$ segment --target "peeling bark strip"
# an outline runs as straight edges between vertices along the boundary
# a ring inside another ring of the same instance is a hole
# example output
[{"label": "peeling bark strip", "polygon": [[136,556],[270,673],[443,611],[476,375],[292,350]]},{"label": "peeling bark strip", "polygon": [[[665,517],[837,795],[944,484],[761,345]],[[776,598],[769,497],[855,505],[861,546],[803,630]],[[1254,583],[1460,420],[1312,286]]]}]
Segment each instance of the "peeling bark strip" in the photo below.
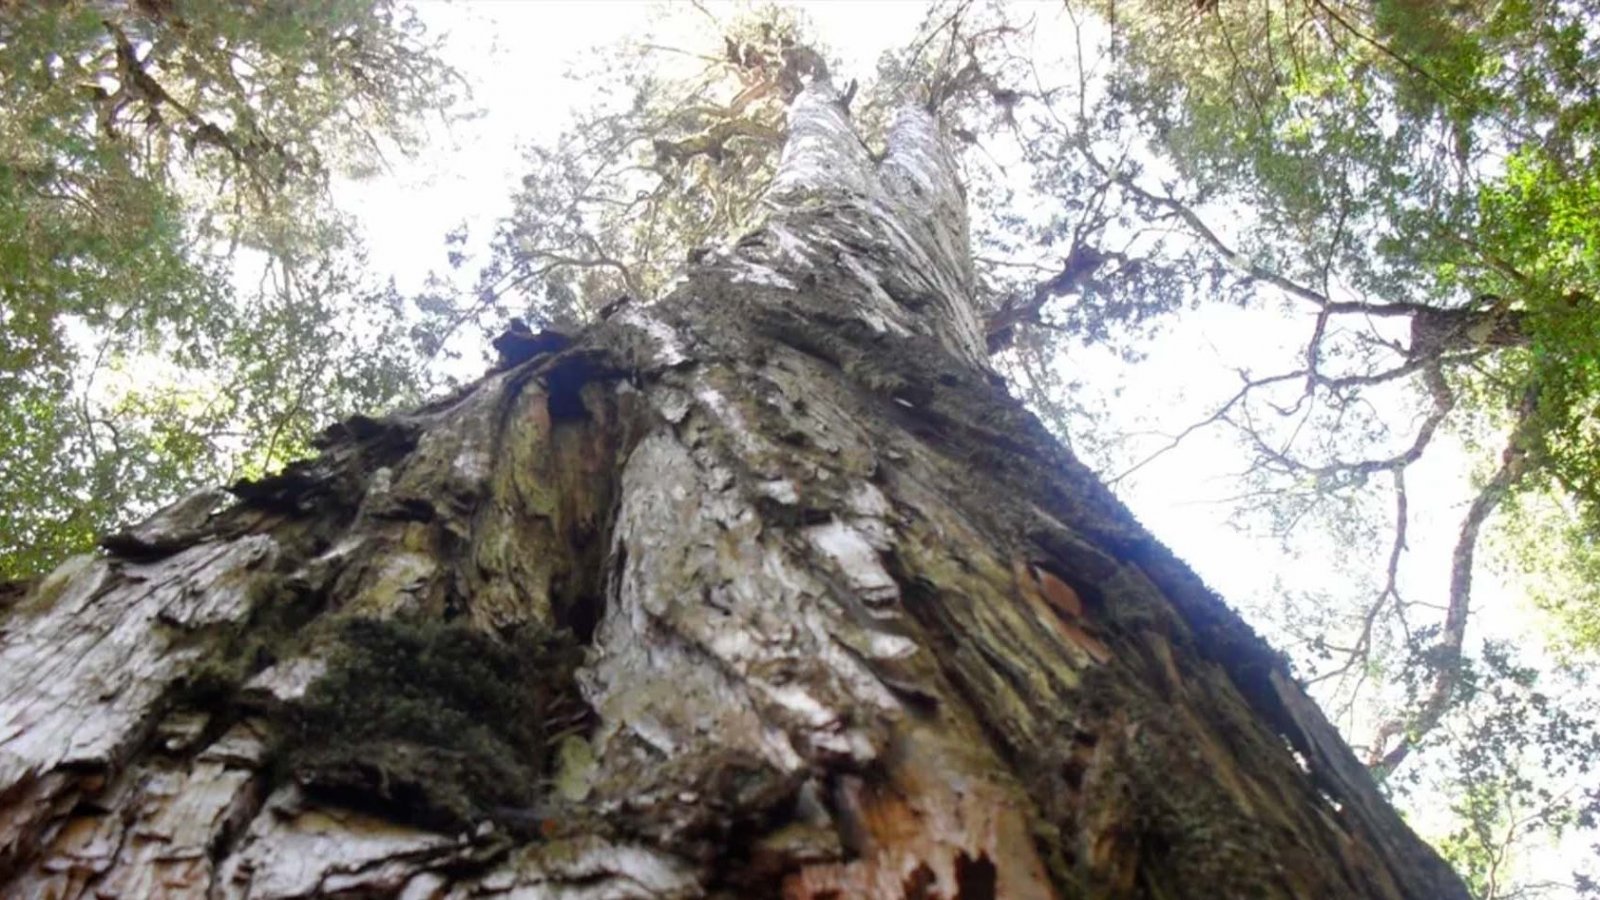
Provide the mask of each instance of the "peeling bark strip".
[{"label": "peeling bark strip", "polygon": [[697,263],[671,295],[523,355],[459,394],[384,420],[357,417],[328,431],[320,456],[261,481],[195,497],[107,541],[108,555],[71,561],[11,604],[0,623],[0,895],[24,897],[786,897],[791,898],[1466,897],[1461,884],[1383,802],[1360,766],[1273,654],[996,384],[971,305],[963,200],[933,119],[913,109],[896,120],[886,160],[873,166],[831,89],[820,82],[798,97],[767,226]]}]

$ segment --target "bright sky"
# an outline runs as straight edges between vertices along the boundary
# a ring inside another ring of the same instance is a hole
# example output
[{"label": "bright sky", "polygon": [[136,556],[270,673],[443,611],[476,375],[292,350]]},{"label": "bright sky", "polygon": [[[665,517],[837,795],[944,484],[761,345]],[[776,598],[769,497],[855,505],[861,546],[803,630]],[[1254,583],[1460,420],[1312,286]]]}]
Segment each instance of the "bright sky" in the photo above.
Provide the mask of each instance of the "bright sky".
[{"label": "bright sky", "polygon": [[[363,221],[375,270],[394,275],[402,290],[417,289],[430,270],[444,268],[443,233],[461,223],[467,224],[477,250],[509,208],[509,198],[522,172],[520,146],[531,140],[549,140],[563,127],[569,108],[586,103],[582,89],[562,77],[570,62],[652,19],[652,6],[641,3],[510,2],[447,4],[436,0],[419,4],[431,31],[448,35],[446,57],[468,77],[484,115],[436,135],[429,153],[416,161],[401,161],[388,177],[339,185],[339,201]],[[1119,487],[1119,492],[1152,531],[1184,558],[1237,607],[1262,609],[1278,595],[1278,583],[1348,592],[1351,581],[1375,577],[1366,560],[1351,560],[1329,540],[1311,544],[1300,559],[1287,559],[1276,543],[1245,536],[1228,525],[1225,500],[1241,462],[1237,448],[1217,433],[1199,433]],[[1170,434],[1203,415],[1239,388],[1236,367],[1249,364],[1258,375],[1278,368],[1301,352],[1309,320],[1293,319],[1263,330],[1261,313],[1216,306],[1190,315],[1151,345],[1145,368],[1129,374],[1091,352],[1073,351],[1057,363],[1090,383],[1120,376],[1115,404],[1123,428],[1155,427]],[[1469,497],[1466,455],[1443,442],[1431,449],[1423,469],[1407,475],[1413,513],[1409,539],[1410,595],[1443,598],[1449,556]],[[907,43],[926,8],[920,0],[801,3],[825,44],[842,59],[841,80],[870,74],[881,50]],[[1508,591],[1486,578],[1477,586],[1474,635],[1526,631],[1527,616]],[[1159,446],[1165,437],[1151,434],[1148,445]],[[677,11],[694,17],[694,9],[683,3]],[[727,11],[715,2],[706,3],[711,12]]]},{"label": "bright sky", "polygon": [[[659,4],[618,0],[601,3],[556,0],[459,3],[425,0],[417,4],[432,33],[447,35],[447,56],[468,77],[484,116],[438,136],[433,152],[416,161],[401,161],[392,177],[343,186],[340,200],[359,212],[367,227],[375,268],[396,274],[402,288],[419,286],[425,274],[443,262],[442,234],[451,224],[466,221],[475,235],[487,235],[497,218],[509,210],[509,196],[522,172],[520,147],[529,140],[549,140],[559,133],[571,108],[585,104],[585,98],[563,75],[573,63],[583,63],[589,52],[660,18]],[[923,4],[917,0],[890,2],[812,2],[800,4],[845,65],[844,78],[852,72],[870,74],[880,50],[906,41],[920,22]],[[714,0],[702,5],[715,14],[728,9]],[[693,15],[686,2],[678,8]]]}]

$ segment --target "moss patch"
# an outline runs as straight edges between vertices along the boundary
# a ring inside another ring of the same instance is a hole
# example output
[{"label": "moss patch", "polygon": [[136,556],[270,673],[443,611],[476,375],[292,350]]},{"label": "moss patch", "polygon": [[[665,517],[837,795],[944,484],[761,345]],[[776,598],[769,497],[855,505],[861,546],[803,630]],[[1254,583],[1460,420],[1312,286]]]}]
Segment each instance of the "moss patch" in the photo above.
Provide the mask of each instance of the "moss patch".
[{"label": "moss patch", "polygon": [[290,774],[312,794],[430,828],[456,831],[509,809],[531,809],[543,794],[553,744],[560,731],[586,718],[572,679],[583,653],[570,636],[524,629],[500,639],[458,623],[354,619],[339,627],[326,674],[311,686],[298,710],[284,758]]}]

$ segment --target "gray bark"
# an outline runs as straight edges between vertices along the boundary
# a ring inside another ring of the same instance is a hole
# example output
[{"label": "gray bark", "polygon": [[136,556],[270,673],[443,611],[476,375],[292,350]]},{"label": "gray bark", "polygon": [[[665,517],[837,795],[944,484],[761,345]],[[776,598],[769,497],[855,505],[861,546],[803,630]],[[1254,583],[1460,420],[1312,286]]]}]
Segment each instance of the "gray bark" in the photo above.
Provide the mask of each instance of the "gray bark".
[{"label": "gray bark", "polygon": [[698,260],[668,297],[624,309],[560,348],[494,372],[462,392],[408,413],[335,425],[318,457],[263,480],[192,498],[35,584],[5,615],[0,678],[0,894],[22,897],[963,897],[1466,897],[1459,880],[1400,821],[1279,659],[1047,434],[990,372],[972,298],[962,193],[932,118],[913,108],[896,120],[886,159],[874,164],[825,83],[798,97],[766,227]]}]

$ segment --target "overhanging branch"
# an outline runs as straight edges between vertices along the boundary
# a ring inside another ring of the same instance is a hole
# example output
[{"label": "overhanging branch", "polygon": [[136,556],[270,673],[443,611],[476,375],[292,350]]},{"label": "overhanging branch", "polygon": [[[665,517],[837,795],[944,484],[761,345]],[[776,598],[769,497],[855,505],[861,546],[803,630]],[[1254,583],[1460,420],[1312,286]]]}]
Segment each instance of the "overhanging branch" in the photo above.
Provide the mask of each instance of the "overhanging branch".
[{"label": "overhanging branch", "polygon": [[1379,734],[1401,734],[1400,742],[1384,754],[1373,770],[1381,777],[1397,768],[1428,733],[1436,727],[1452,706],[1460,680],[1462,652],[1470,607],[1473,570],[1476,547],[1482,525],[1509,493],[1526,470],[1525,432],[1537,402],[1537,392],[1530,389],[1524,395],[1517,422],[1506,442],[1498,469],[1475,497],[1464,520],[1451,557],[1451,573],[1445,622],[1439,640],[1431,652],[1431,664],[1435,672],[1429,692],[1409,727],[1393,722],[1385,723]]}]

